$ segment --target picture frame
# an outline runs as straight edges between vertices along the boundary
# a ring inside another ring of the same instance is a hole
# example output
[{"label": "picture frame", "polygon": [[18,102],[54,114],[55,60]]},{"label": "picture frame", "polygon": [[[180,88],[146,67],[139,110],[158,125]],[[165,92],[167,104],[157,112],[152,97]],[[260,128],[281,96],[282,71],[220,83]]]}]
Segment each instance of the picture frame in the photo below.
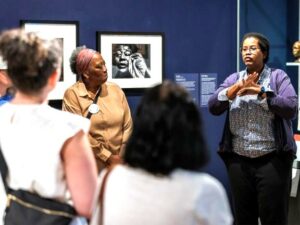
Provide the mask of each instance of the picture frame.
[{"label": "picture frame", "polygon": [[96,48],[101,54],[106,63],[108,77],[108,81],[118,84],[122,89],[133,90],[137,90],[147,88],[162,83],[163,77],[163,65],[164,53],[163,49],[164,45],[164,34],[160,32],[119,32],[97,31],[96,34],[96,41],[97,39]]},{"label": "picture frame", "polygon": [[62,100],[65,90],[70,86],[76,82],[76,75],[72,73],[69,64],[69,59],[71,55],[73,50],[78,46],[79,40],[78,36],[79,28],[79,21],[60,21],[38,20],[21,20],[19,25],[29,32],[36,32],[41,38],[48,39],[59,39],[62,45],[63,55],[62,60],[61,77],[54,90],[49,93],[48,100]]}]

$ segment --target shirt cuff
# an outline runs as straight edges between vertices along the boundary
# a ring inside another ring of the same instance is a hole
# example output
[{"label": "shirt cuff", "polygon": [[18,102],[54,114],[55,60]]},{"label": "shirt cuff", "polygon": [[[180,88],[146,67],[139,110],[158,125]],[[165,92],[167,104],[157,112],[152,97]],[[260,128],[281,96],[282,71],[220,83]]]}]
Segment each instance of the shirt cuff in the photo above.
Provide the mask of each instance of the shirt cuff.
[{"label": "shirt cuff", "polygon": [[111,152],[105,149],[102,149],[100,153],[99,152],[98,157],[104,162],[106,162],[108,159],[112,154]]},{"label": "shirt cuff", "polygon": [[265,89],[266,97],[270,98],[271,97],[275,96],[275,92],[269,87],[264,87]]},{"label": "shirt cuff", "polygon": [[227,88],[223,89],[223,90],[219,92],[218,96],[218,100],[221,101],[228,101],[229,100],[227,96],[227,92],[228,88]]}]

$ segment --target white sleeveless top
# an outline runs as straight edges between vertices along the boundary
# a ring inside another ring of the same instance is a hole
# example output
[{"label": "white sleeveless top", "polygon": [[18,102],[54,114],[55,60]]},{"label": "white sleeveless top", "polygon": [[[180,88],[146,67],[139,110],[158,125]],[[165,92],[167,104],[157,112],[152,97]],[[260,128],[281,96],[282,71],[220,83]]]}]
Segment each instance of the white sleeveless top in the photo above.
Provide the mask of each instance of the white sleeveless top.
[{"label": "white sleeveless top", "polygon": [[7,103],[0,107],[0,143],[5,160],[8,165],[9,173],[8,183],[11,188],[16,189],[20,188],[38,193],[42,196],[50,198],[54,198],[63,202],[67,202],[70,198],[68,191],[60,153],[63,145],[67,139],[75,135],[78,131],[82,130],[87,133],[91,122],[87,119],[77,115],[55,109],[46,104],[40,105],[18,105]]}]

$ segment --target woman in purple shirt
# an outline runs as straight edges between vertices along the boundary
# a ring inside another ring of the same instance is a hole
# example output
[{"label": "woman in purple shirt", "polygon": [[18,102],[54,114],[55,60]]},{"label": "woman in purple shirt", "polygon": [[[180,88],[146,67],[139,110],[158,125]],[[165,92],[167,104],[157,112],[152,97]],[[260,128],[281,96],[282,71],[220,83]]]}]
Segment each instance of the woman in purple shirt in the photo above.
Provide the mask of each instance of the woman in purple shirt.
[{"label": "woman in purple shirt", "polygon": [[242,71],[229,75],[212,96],[209,100],[209,110],[214,116],[227,112],[223,135],[219,148],[219,153],[225,163],[229,177],[233,200],[235,224],[258,224],[258,217],[262,224],[287,224],[288,210],[288,203],[291,185],[291,177],[292,165],[296,152],[296,147],[294,139],[291,120],[295,118],[298,110],[297,97],[296,93],[287,74],[283,70],[270,68],[266,64],[269,57],[269,41],[261,33],[247,33],[243,38],[241,48],[241,55],[246,68]]}]

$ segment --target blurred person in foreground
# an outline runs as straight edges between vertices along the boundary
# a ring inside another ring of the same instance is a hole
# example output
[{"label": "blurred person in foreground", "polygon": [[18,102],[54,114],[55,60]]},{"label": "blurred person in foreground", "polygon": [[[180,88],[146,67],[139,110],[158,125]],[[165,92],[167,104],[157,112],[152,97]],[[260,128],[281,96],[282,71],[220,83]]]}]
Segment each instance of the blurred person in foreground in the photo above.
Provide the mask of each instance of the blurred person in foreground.
[{"label": "blurred person in foreground", "polygon": [[[113,167],[107,179],[104,195],[104,212],[103,217],[105,225],[121,224],[126,225],[209,225],[232,225],[232,217],[225,190],[219,181],[201,170],[208,160],[208,153],[203,133],[201,116],[196,106],[184,88],[170,81],[165,81],[161,84],[147,90],[138,107],[135,115],[133,132],[127,145],[124,157],[125,164]],[[91,225],[97,225],[101,217],[99,207],[96,208]],[[102,172],[99,177],[102,182],[105,172]]]},{"label": "blurred person in foreground", "polygon": [[[7,66],[5,62],[3,60],[1,56],[0,57],[0,106],[9,101],[13,98],[13,92],[11,87],[12,85],[10,80],[7,74]],[[6,200],[5,189],[2,183],[0,185],[0,216],[4,210],[6,205]],[[0,225],[2,225],[2,221],[0,219]]]},{"label": "blurred person in foreground", "polygon": [[16,90],[15,97],[9,102],[0,107],[0,142],[3,154],[9,169],[9,175],[7,181],[9,187],[16,190],[21,189],[33,192],[45,198],[53,199],[73,206],[79,215],[89,218],[91,214],[91,207],[97,180],[96,166],[88,140],[87,134],[89,127],[89,120],[73,114],[52,108],[47,103],[47,95],[55,88],[60,76],[61,60],[61,50],[56,40],[43,40],[33,33],[28,33],[21,29],[11,29],[0,33],[0,53],[7,64],[8,74]]}]

